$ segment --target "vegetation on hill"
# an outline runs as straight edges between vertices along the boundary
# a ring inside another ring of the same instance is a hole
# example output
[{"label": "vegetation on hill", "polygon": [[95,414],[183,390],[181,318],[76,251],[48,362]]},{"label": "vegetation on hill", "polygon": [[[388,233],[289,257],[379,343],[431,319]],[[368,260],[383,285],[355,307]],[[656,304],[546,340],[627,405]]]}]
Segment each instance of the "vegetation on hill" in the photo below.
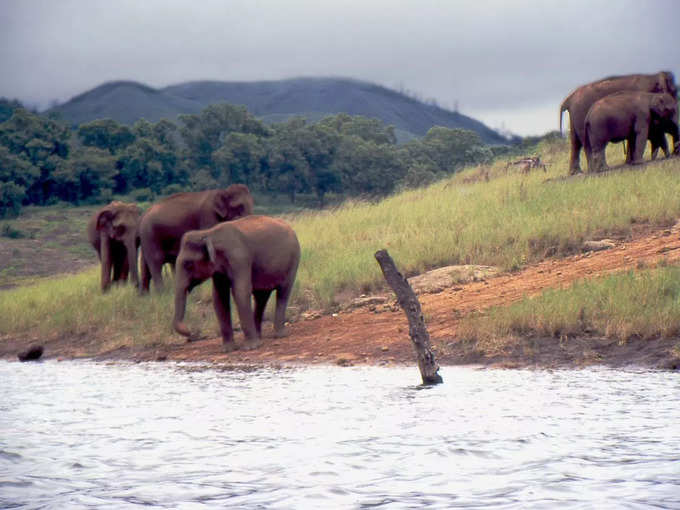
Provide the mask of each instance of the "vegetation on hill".
[{"label": "vegetation on hill", "polygon": [[[403,191],[378,202],[350,201],[334,209],[288,215],[302,245],[302,258],[289,315],[295,316],[308,309],[331,310],[346,297],[385,289],[383,279],[372,255],[378,249],[387,248],[405,274],[412,275],[437,266],[460,263],[495,265],[511,271],[538,260],[575,253],[585,239],[631,236],[635,229],[669,226],[680,216],[678,158],[594,176],[566,178],[568,161],[565,141],[549,138],[533,149],[548,164],[548,174],[538,171],[526,175],[506,166],[506,157],[489,164],[476,165],[425,187]],[[550,291],[538,299],[528,300],[509,311],[499,310],[481,320],[469,319],[460,332],[477,343],[481,352],[498,349],[498,338],[522,335],[601,334],[624,341],[635,334],[645,338],[677,334],[677,286],[677,268],[661,268],[599,280],[566,290]],[[128,285],[103,295],[99,292],[96,267],[74,276],[55,278],[32,285],[0,292],[0,335],[93,337],[105,342],[102,351],[126,345],[164,344],[171,341],[172,290],[142,298]],[[218,333],[211,305],[211,286],[203,284],[192,293],[188,315],[192,325],[215,337]],[[610,148],[609,161],[621,163],[623,157],[618,146]]]},{"label": "vegetation on hill", "polygon": [[393,126],[400,142],[423,136],[434,126],[472,130],[487,144],[506,144],[507,140],[480,122],[464,115],[443,109],[432,103],[426,103],[402,93],[377,85],[352,79],[332,78],[300,78],[276,81],[236,82],[201,81],[182,83],[158,89],[134,82],[122,81],[106,83],[82,94],[50,110],[50,114],[57,114],[72,125],[78,125],[106,117],[130,125],[141,119],[155,122],[166,119],[174,122],[181,114],[194,114],[213,104],[226,103],[245,106],[254,116],[267,123],[287,121],[294,117],[305,117],[310,122],[315,122],[327,116],[343,113],[371,118]]},{"label": "vegetation on hill", "polygon": [[11,102],[0,100],[0,113],[5,119],[0,125],[0,218],[18,214],[22,206],[51,204],[60,201],[76,204],[108,202],[113,195],[129,195],[133,200],[142,201],[184,190],[200,190],[227,186],[233,183],[245,183],[255,192],[271,195],[285,194],[293,203],[299,193],[315,195],[322,206],[329,194],[341,197],[381,197],[399,189],[427,183],[460,170],[464,165],[489,161],[495,154],[510,150],[507,146],[487,147],[475,132],[434,126],[421,138],[398,146],[393,126],[366,117],[337,114],[312,124],[299,117],[281,123],[266,125],[253,116],[245,107],[222,104],[208,106],[199,113],[180,116],[179,125],[164,119],[154,123],[140,119],[130,127],[111,119],[100,119],[81,124],[75,132],[57,120],[32,113]]}]

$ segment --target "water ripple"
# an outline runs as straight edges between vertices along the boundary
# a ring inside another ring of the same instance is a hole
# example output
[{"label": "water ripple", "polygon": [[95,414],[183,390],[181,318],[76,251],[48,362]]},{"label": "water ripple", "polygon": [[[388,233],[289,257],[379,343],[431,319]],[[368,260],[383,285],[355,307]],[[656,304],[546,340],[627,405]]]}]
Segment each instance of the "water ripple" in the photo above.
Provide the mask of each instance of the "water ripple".
[{"label": "water ripple", "polygon": [[424,389],[416,385],[418,373],[412,368],[333,367],[227,370],[199,364],[108,364],[49,361],[35,365],[0,362],[0,508],[211,508],[218,507],[259,508],[598,508],[643,507],[680,508],[680,380],[672,373],[594,369],[574,371],[499,371],[444,367],[445,384]]}]

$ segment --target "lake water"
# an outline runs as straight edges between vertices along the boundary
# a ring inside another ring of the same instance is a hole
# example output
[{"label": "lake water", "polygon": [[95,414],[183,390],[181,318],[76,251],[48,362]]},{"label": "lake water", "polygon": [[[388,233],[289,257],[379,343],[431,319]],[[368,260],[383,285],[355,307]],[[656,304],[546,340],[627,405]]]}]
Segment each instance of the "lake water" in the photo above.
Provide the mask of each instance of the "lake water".
[{"label": "lake water", "polygon": [[540,371],[442,367],[443,385],[420,389],[418,368],[322,367],[228,371],[195,364],[110,364],[90,362],[0,363],[0,508],[265,508],[269,509],[340,508],[680,508],[680,374],[667,372],[603,369]]}]

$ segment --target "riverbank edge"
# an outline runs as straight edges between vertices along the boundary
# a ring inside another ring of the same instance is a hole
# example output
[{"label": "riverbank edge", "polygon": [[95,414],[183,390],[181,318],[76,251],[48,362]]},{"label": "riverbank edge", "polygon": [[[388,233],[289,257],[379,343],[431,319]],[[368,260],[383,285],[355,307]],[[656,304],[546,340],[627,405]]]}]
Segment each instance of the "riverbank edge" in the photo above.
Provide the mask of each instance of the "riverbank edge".
[{"label": "riverbank edge", "polygon": [[[165,344],[139,347],[125,345],[112,350],[96,350],[94,340],[83,338],[72,341],[62,338],[53,338],[44,342],[0,339],[3,348],[0,359],[18,362],[18,354],[32,346],[41,345],[45,351],[41,360],[136,363],[147,362],[204,363],[207,367],[220,367],[224,369],[279,368],[328,365],[345,366],[417,366],[415,353],[407,338],[401,339],[388,347],[383,347],[378,354],[353,353],[333,354],[297,352],[295,348],[286,349],[286,342],[268,338],[259,350],[225,353],[221,351],[221,340],[217,338],[198,342],[173,341]],[[577,369],[599,366],[617,369],[645,369],[680,371],[680,338],[631,339],[625,342],[601,337],[555,338],[514,337],[504,343],[503,350],[490,354],[484,352],[475,343],[462,341],[451,342],[441,339],[433,339],[432,343],[438,364],[442,367],[469,366],[487,369]],[[293,336],[290,343],[294,344]]]}]

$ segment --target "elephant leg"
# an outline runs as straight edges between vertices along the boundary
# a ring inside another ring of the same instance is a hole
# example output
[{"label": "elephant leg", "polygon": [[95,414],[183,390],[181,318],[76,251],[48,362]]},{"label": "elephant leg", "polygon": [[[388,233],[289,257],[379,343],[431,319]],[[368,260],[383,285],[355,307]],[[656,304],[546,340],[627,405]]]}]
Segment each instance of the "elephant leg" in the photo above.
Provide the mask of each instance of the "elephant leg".
[{"label": "elephant leg", "polygon": [[593,150],[590,158],[589,165],[589,170],[596,172],[601,172],[607,169],[606,157],[605,155],[606,145],[604,148],[600,149]]},{"label": "elephant leg", "polygon": [[670,157],[670,153],[667,142],[666,135],[662,134],[659,140],[659,144],[656,148],[656,152],[658,152],[659,147],[663,151],[666,158]]},{"label": "elephant leg", "polygon": [[635,134],[631,137],[630,141],[630,145],[631,149],[634,149],[631,164],[635,165],[643,163],[643,156],[647,141],[648,135],[648,128],[645,126],[639,128]]},{"label": "elephant leg", "polygon": [[571,129],[570,132],[571,150],[570,155],[570,167],[569,174],[572,175],[577,174],[581,172],[580,165],[580,151],[582,147],[582,144],[576,133],[574,129]]},{"label": "elephant leg", "polygon": [[140,292],[144,293],[148,292],[150,287],[151,275],[149,267],[144,257],[144,253],[142,251],[141,260],[141,269],[140,288]]},{"label": "elephant leg", "polygon": [[230,299],[231,283],[227,277],[216,272],[213,276],[213,305],[220,328],[223,341],[223,348],[225,352],[230,352],[239,349],[234,341],[232,321],[231,318]]},{"label": "elephant leg", "polygon": [[275,336],[279,338],[286,335],[285,326],[285,316],[288,303],[292,291],[293,285],[291,284],[286,284],[286,285],[279,287],[276,294],[277,298],[276,305],[274,326]]},{"label": "elephant leg", "polygon": [[158,257],[153,258],[147,258],[146,263],[148,266],[148,270],[150,273],[150,277],[154,284],[154,288],[159,292],[163,290],[162,268],[164,261]]},{"label": "elephant leg", "polygon": [[255,326],[258,336],[262,336],[261,326],[264,314],[268,300],[273,290],[254,290],[253,293],[255,302],[255,306],[254,317]]},{"label": "elephant leg", "polygon": [[232,282],[232,289],[234,300],[236,304],[242,329],[246,340],[245,346],[246,350],[255,349],[261,345],[261,341],[256,328],[254,318],[251,302],[252,289],[251,274],[250,269],[245,270],[243,269],[233,268],[237,275]]}]

